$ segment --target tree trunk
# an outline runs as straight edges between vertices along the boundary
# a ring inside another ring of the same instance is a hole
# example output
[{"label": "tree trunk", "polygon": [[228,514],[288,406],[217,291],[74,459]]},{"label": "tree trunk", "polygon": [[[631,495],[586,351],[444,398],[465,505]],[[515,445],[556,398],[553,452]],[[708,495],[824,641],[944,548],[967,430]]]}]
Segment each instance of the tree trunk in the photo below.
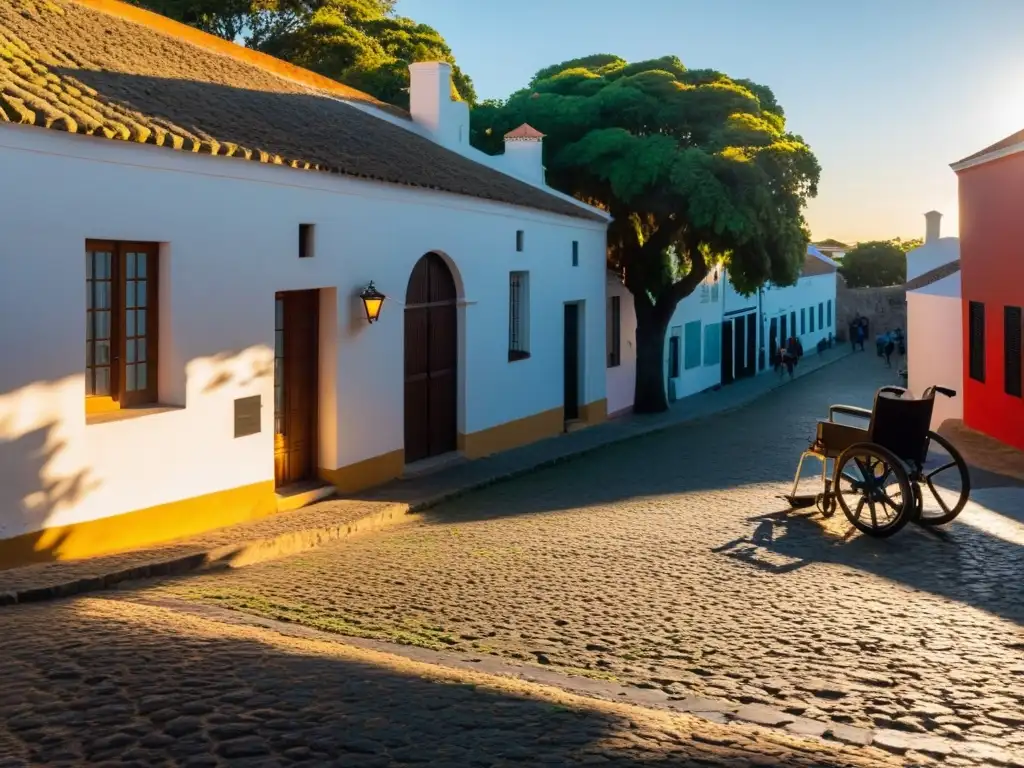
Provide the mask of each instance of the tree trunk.
[{"label": "tree trunk", "polygon": [[650,305],[646,297],[634,296],[634,305],[637,322],[636,335],[636,377],[633,409],[635,413],[648,414],[664,412],[668,409],[668,405],[664,375],[664,355],[666,331],[671,312],[665,313]]}]

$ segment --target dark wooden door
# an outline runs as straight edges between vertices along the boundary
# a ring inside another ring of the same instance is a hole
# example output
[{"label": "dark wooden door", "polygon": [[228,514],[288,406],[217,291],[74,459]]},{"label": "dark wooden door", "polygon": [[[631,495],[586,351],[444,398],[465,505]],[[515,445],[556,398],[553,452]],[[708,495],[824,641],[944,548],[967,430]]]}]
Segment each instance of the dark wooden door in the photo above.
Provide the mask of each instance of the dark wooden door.
[{"label": "dark wooden door", "polygon": [[407,288],[405,318],[405,458],[408,463],[454,451],[457,446],[457,295],[454,279],[447,265],[439,255],[431,253],[421,258],[414,268]]},{"label": "dark wooden door", "polygon": [[275,395],[275,482],[278,487],[314,478],[316,473],[318,372],[318,292],[314,290],[277,293],[275,300],[275,364],[274,373]]},{"label": "dark wooden door", "polygon": [[756,374],[755,365],[757,338],[757,317],[756,313],[750,313],[746,319],[747,325],[746,338],[748,367],[744,375],[752,376]]},{"label": "dark wooden door", "polygon": [[579,418],[579,308],[576,303],[564,304],[564,419],[567,421]]},{"label": "dark wooden door", "polygon": [[769,335],[769,360],[768,364],[772,367],[776,365],[778,347],[777,332],[777,318],[770,318]]},{"label": "dark wooden door", "polygon": [[785,348],[789,337],[787,325],[787,316],[782,314],[780,324],[781,328],[780,332],[779,343],[782,348]]},{"label": "dark wooden door", "polygon": [[733,322],[731,320],[722,322],[721,329],[721,353],[720,357],[721,375],[721,380],[722,384],[727,384],[732,382],[735,376],[733,346]]}]

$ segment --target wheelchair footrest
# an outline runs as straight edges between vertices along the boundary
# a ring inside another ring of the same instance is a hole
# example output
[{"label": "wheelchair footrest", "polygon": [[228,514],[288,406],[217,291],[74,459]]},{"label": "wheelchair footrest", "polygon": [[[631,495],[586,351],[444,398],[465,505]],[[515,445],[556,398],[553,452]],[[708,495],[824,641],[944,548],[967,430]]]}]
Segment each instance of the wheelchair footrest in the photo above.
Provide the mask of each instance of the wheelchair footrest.
[{"label": "wheelchair footrest", "polygon": [[787,501],[793,509],[799,509],[813,506],[816,502],[817,494],[801,494],[799,495],[784,495],[780,497]]}]

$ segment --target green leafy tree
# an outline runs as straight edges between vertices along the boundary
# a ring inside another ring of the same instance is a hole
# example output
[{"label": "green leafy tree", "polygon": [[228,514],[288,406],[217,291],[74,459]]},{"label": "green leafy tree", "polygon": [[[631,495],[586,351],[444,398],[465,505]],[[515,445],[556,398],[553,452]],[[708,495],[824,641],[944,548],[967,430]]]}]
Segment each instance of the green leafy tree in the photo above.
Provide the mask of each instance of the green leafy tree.
[{"label": "green leafy tree", "polygon": [[923,245],[923,238],[913,238],[905,240],[898,237],[892,240],[892,243],[901,249],[905,253]]},{"label": "green leafy tree", "polygon": [[809,238],[803,215],[806,198],[815,194],[820,171],[816,158],[801,138],[787,131],[783,111],[768,87],[706,69],[686,69],[676,56],[631,63],[613,55],[601,54],[564,62],[539,71],[527,86],[502,102],[484,102],[471,111],[473,144],[486,151],[498,152],[504,133],[526,121],[545,134],[544,155],[550,185],[607,211],[615,218],[609,232],[608,261],[633,296],[637,322],[637,370],[634,409],[644,414],[668,408],[663,380],[663,348],[668,323],[678,302],[693,292],[715,266],[725,265],[739,291],[750,294],[767,281],[788,286],[798,278]]},{"label": "green leafy tree", "polygon": [[409,64],[416,61],[441,60],[453,64],[453,95],[472,104],[477,99],[472,81],[455,63],[453,54],[442,36],[431,27],[394,14],[394,0],[131,0],[138,4],[182,22],[285,60],[369,93],[382,101],[402,107],[408,107]]},{"label": "green leafy tree", "polygon": [[888,241],[870,241],[859,243],[845,254],[839,271],[850,288],[900,285],[906,281],[906,251],[920,244],[919,240],[902,241],[898,239]]}]

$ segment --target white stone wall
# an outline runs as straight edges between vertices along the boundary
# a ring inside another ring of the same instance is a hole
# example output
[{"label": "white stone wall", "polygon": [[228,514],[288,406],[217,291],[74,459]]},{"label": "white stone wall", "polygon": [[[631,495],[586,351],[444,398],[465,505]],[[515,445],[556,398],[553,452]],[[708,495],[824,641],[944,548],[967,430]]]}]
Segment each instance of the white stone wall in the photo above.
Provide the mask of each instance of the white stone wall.
[{"label": "white stone wall", "polygon": [[[278,167],[10,125],[0,127],[0,169],[17,184],[0,210],[0,478],[0,539],[54,525],[75,523],[273,479],[273,400],[274,292],[311,288],[321,290],[321,417],[319,465],[333,469],[403,448],[403,302],[412,265],[428,251],[441,252],[452,264],[465,302],[460,311],[460,432],[470,433],[561,406],[563,398],[562,304],[584,301],[583,403],[605,398],[605,225],[469,198]],[[87,238],[161,242],[159,396],[172,410],[99,424],[86,422],[84,403],[85,282],[84,245]],[[530,359],[508,362],[508,272],[530,271]],[[262,432],[242,439],[233,438],[233,400],[256,393],[263,398]],[[367,325],[357,295],[370,279],[388,296],[379,324]],[[297,259],[298,224],[315,224],[315,257]],[[515,251],[516,230],[525,231],[525,251]],[[579,241],[579,266],[572,266],[572,241]]]}]

